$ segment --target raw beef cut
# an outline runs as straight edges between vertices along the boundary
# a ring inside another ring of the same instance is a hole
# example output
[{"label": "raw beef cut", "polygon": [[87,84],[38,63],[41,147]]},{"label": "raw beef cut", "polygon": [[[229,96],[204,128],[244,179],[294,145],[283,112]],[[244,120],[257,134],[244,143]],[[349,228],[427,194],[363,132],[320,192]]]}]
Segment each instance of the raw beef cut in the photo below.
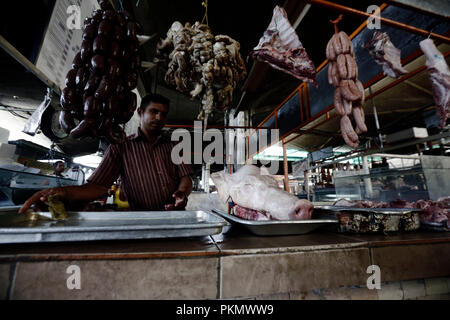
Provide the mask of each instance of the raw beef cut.
[{"label": "raw beef cut", "polygon": [[375,31],[372,40],[365,44],[364,46],[369,52],[372,57],[378,64],[382,66],[385,74],[392,78],[397,78],[402,75],[409,73],[401,66],[401,51],[394,46],[389,37],[386,33]]},{"label": "raw beef cut", "polygon": [[[312,212],[314,207],[310,201],[299,199],[295,196],[279,188],[277,181],[268,175],[262,174],[258,167],[250,165],[246,165],[241,168],[234,174],[230,174],[222,172],[217,172],[210,175],[217,189],[220,200],[225,203],[230,199],[239,206],[251,210],[256,211],[272,220],[300,220],[311,219]],[[262,218],[253,212],[245,212],[238,208],[237,212],[251,219]]]},{"label": "raw beef cut", "polygon": [[437,113],[441,120],[441,128],[445,127],[447,118],[450,116],[450,71],[443,55],[436,47],[431,39],[427,39],[420,42],[420,46],[426,57],[426,63],[428,70],[430,79],[432,86],[432,90],[437,109]]},{"label": "raw beef cut", "polygon": [[274,8],[272,20],[260,41],[258,45],[250,52],[249,56],[260,61],[265,62],[275,68],[291,75],[301,80],[316,83],[316,70],[305,49],[299,39],[295,31],[288,20],[287,15],[284,9],[277,6]]}]

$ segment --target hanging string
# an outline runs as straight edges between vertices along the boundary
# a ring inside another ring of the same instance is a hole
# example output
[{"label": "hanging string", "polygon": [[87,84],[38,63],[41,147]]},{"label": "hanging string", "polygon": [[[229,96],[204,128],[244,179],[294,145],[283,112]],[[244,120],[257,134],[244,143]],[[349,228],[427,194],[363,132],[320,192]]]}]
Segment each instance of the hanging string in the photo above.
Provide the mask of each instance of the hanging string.
[{"label": "hanging string", "polygon": [[201,23],[204,24],[205,19],[206,21],[206,25],[209,26],[208,17],[208,0],[204,0],[202,3],[202,6],[205,7],[205,14],[203,18]]},{"label": "hanging string", "polygon": [[342,14],[335,20],[330,20],[330,23],[334,25],[334,29],[335,33],[338,33],[339,32],[337,26],[338,23],[343,19],[343,15]]}]

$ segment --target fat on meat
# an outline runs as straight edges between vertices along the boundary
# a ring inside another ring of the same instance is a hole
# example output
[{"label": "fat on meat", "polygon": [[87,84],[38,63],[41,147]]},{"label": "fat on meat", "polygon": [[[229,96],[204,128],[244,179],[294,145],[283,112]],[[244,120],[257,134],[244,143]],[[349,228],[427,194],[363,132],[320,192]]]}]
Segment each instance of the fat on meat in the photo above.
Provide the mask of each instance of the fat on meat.
[{"label": "fat on meat", "polygon": [[441,120],[441,128],[445,127],[447,118],[450,116],[450,71],[445,59],[441,52],[436,47],[434,43],[431,39],[426,39],[420,42],[420,46],[426,57],[426,65],[429,73],[429,77],[432,85],[432,90],[438,116]]},{"label": "fat on meat", "polygon": [[311,219],[313,208],[312,203],[306,200],[300,199],[289,193],[279,188],[277,181],[270,176],[263,173],[258,167],[251,165],[245,165],[233,174],[229,174],[224,172],[218,172],[211,174],[211,178],[216,186],[220,200],[225,203],[230,199],[236,204],[241,207],[264,213],[270,220],[304,220]]},{"label": "fat on meat", "polygon": [[316,70],[314,64],[309,57],[305,49],[300,41],[296,32],[289,22],[286,12],[283,8],[276,6],[273,11],[273,16],[270,24],[260,40],[258,45],[250,52],[249,56],[266,63],[277,69],[289,74],[300,80],[316,83]]},{"label": "fat on meat", "polygon": [[389,37],[387,33],[375,31],[372,40],[371,40],[363,46],[368,50],[370,54],[377,63],[382,66],[385,74],[393,78],[397,78],[402,75],[409,73],[401,66],[401,51],[394,46]]}]

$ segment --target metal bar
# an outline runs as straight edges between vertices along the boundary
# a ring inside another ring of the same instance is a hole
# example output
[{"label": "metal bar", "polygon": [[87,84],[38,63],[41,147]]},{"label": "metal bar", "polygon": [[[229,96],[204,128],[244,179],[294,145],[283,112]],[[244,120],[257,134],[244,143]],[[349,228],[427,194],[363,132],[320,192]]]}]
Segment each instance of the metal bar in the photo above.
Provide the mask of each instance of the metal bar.
[{"label": "metal bar", "polygon": [[383,144],[382,137],[380,131],[380,127],[379,122],[378,115],[376,107],[372,93],[372,89],[373,88],[369,87],[369,95],[373,97],[369,100],[371,100],[373,111],[375,122],[377,132],[379,136],[379,139],[381,148],[383,148]]},{"label": "metal bar", "polygon": [[22,108],[6,106],[4,105],[0,105],[0,110],[12,111],[25,112],[31,112],[31,113],[35,111],[35,109]]},{"label": "metal bar", "polygon": [[289,183],[288,170],[287,151],[287,146],[284,140],[282,141],[283,145],[283,155],[284,173],[284,183],[285,191],[289,192]]},{"label": "metal bar", "polygon": [[300,118],[302,124],[304,120],[303,110],[304,108],[303,89],[303,88],[299,88],[299,92],[300,108]]},{"label": "metal bar", "polygon": [[5,51],[25,68],[33,74],[47,86],[59,95],[61,94],[60,89],[55,83],[48,79],[46,75],[41,72],[35,65],[24,56],[10,43],[2,36],[0,34],[0,47],[4,49]]},{"label": "metal bar", "polygon": [[292,26],[294,30],[298,27],[300,23],[303,19],[311,7],[310,3],[309,5],[308,3],[303,9],[300,14],[298,18],[296,20],[292,25]]},{"label": "metal bar", "polygon": [[[381,17],[378,17],[381,22],[389,26],[403,30],[425,37],[429,37],[433,39],[439,40],[448,44],[450,44],[450,38],[442,35],[438,34],[422,29],[418,28],[386,18]],[[330,9],[340,12],[348,14],[365,18],[369,18],[373,16],[373,14],[361,11],[342,5],[323,0],[301,0],[311,4]]]},{"label": "metal bar", "polygon": [[417,159],[421,158],[419,156],[411,155],[392,154],[381,153],[377,153],[375,154],[371,154],[371,157],[383,157],[390,158],[388,157],[395,158],[412,159]]}]

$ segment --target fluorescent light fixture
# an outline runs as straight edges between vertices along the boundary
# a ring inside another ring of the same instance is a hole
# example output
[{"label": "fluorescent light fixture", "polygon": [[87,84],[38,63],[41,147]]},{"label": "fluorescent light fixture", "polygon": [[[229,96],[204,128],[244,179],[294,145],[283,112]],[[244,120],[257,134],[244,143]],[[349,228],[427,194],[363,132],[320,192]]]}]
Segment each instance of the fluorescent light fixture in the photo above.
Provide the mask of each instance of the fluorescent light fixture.
[{"label": "fluorescent light fixture", "polygon": [[85,155],[87,156],[78,157],[74,158],[73,162],[77,164],[78,164],[90,167],[97,168],[101,161],[102,161],[102,157],[101,157],[97,155]]},{"label": "fluorescent light fixture", "polygon": [[[283,147],[279,145],[274,145],[264,150],[258,154],[253,158],[256,160],[283,160]],[[304,159],[308,156],[308,152],[295,149],[288,148],[286,151],[288,160],[292,161]]]}]

